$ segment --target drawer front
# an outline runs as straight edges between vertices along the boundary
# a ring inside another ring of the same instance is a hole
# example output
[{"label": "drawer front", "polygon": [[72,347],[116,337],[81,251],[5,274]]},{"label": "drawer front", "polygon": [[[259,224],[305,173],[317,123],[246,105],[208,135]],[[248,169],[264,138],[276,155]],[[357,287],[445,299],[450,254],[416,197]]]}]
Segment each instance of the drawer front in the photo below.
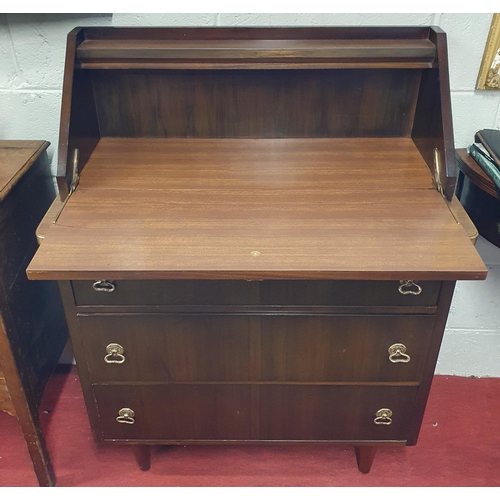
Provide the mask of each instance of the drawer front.
[{"label": "drawer front", "polygon": [[[249,339],[250,317],[217,315],[212,316],[148,315],[110,315],[108,316],[80,316],[79,320],[82,332],[82,341],[92,381],[236,381],[249,379]],[[110,354],[106,347],[111,344],[117,344],[123,347],[123,355]]]},{"label": "drawer front", "polygon": [[291,281],[269,280],[257,282],[250,282],[239,280],[161,280],[157,281],[114,281],[103,285],[92,281],[72,281],[76,305],[166,305],[170,306],[223,305],[234,305],[345,306],[399,306],[412,307],[433,306],[437,304],[441,283],[436,281],[418,282],[414,285],[403,285],[398,281]]},{"label": "drawer front", "polygon": [[[290,441],[313,440],[326,441],[406,440],[417,388],[406,387],[349,386],[237,385],[184,385],[94,386],[101,427],[101,433],[104,439],[175,441],[190,440],[269,440]],[[392,413],[390,419],[380,418],[381,424],[375,423],[378,410],[389,409]]]},{"label": "drawer front", "polygon": [[[250,387],[243,385],[186,385],[101,386],[93,386],[100,418],[103,439],[141,439],[164,440],[250,440]],[[122,408],[131,408],[134,413],[134,424],[120,423],[116,420]]]},{"label": "drawer front", "polygon": [[[261,439],[268,440],[345,440],[349,441],[366,440],[406,440],[417,389],[416,387],[339,386],[313,386],[268,385],[260,387],[260,431]],[[386,425],[386,419],[382,419],[380,424],[375,423],[377,411],[388,408],[392,413],[390,425]]]},{"label": "drawer front", "polygon": [[[236,381],[416,381],[420,380],[434,321],[434,316],[264,316],[242,315],[99,315],[79,316],[85,354],[92,382],[121,381],[151,381],[168,382],[197,381],[225,382]],[[389,347],[400,346],[401,355],[394,348],[391,362]],[[122,348],[117,352],[116,344]]]}]

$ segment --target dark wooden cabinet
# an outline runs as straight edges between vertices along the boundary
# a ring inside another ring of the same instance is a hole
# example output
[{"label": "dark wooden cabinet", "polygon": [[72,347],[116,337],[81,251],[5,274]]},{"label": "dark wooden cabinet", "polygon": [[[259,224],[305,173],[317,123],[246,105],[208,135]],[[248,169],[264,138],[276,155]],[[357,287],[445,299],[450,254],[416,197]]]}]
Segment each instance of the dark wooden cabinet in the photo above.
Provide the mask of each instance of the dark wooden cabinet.
[{"label": "dark wooden cabinet", "polygon": [[456,280],[485,278],[486,270],[465,229],[470,221],[455,209],[455,172],[445,34],[437,28],[336,28],[166,29],[80,28],[69,34],[64,83],[58,181],[65,204],[27,270],[31,280],[58,280],[95,440],[132,444],[140,467],[148,469],[150,444],[335,442],[354,445],[360,471],[369,472],[376,444],[416,445]]},{"label": "dark wooden cabinet", "polygon": [[56,195],[55,189],[46,152],[49,143],[45,141],[14,141],[0,141],[0,409],[18,418],[40,486],[52,486],[56,480],[39,422],[39,404],[49,378],[56,366],[68,339],[67,328],[57,286],[55,282],[27,281],[26,267],[37,249],[36,229]]}]

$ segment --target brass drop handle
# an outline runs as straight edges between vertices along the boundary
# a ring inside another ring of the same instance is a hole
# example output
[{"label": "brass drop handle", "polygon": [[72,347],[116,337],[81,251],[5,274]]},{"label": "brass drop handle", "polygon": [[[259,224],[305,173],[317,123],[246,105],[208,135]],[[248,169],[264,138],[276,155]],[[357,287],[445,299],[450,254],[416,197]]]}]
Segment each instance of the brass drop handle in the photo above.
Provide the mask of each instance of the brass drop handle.
[{"label": "brass drop handle", "polygon": [[104,358],[104,361],[109,364],[121,364],[125,362],[124,349],[120,344],[115,343],[111,343],[106,346],[106,350],[107,354]]},{"label": "brass drop handle", "polygon": [[389,360],[393,363],[410,363],[411,357],[406,353],[407,347],[403,344],[397,343],[390,346],[388,350],[389,356]]},{"label": "brass drop handle", "polygon": [[399,281],[400,285],[398,288],[399,293],[403,295],[409,295],[407,294],[416,295],[420,295],[422,292],[422,287],[416,283],[418,283],[417,281],[407,280],[401,280]]},{"label": "brass drop handle", "polygon": [[129,424],[131,425],[135,423],[135,413],[132,409],[128,408],[123,408],[119,410],[118,415],[115,420],[119,423],[125,424]]},{"label": "brass drop handle", "polygon": [[379,409],[376,413],[376,416],[374,420],[375,425],[391,425],[392,423],[392,412],[391,410],[386,408],[381,408],[383,409]]},{"label": "brass drop handle", "polygon": [[114,291],[116,288],[112,281],[106,280],[99,280],[95,282],[94,282],[92,286],[93,290],[99,292],[106,292],[110,293]]}]

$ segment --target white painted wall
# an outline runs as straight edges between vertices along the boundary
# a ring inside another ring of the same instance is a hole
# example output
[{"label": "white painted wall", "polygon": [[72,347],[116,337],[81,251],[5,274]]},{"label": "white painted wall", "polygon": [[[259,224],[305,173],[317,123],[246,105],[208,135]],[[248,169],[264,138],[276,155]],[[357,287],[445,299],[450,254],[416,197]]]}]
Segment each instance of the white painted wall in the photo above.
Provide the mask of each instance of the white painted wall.
[{"label": "white painted wall", "polygon": [[[476,80],[491,20],[493,14],[454,14],[448,13],[406,14],[209,14],[0,14],[0,139],[47,139],[52,144],[48,151],[55,173],[55,167],[66,34],[76,26],[259,26],[384,25],[438,25],[448,34],[449,58],[455,140],[456,147],[465,147],[471,142],[476,131],[483,128],[500,128],[500,91],[474,91]],[[489,276],[485,282],[458,282],[436,373],[469,376],[500,376],[500,250],[480,238],[477,248],[489,268]]]}]

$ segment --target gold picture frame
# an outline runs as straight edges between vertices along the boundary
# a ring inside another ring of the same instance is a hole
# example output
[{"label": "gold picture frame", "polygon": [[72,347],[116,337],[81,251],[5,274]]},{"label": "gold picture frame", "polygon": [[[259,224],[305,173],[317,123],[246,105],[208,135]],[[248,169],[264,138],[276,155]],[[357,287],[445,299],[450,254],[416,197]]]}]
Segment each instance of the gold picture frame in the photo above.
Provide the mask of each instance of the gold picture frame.
[{"label": "gold picture frame", "polygon": [[476,89],[483,90],[500,90],[500,14],[495,13],[493,16],[491,26],[489,32],[483,57],[480,68],[476,86]]}]

